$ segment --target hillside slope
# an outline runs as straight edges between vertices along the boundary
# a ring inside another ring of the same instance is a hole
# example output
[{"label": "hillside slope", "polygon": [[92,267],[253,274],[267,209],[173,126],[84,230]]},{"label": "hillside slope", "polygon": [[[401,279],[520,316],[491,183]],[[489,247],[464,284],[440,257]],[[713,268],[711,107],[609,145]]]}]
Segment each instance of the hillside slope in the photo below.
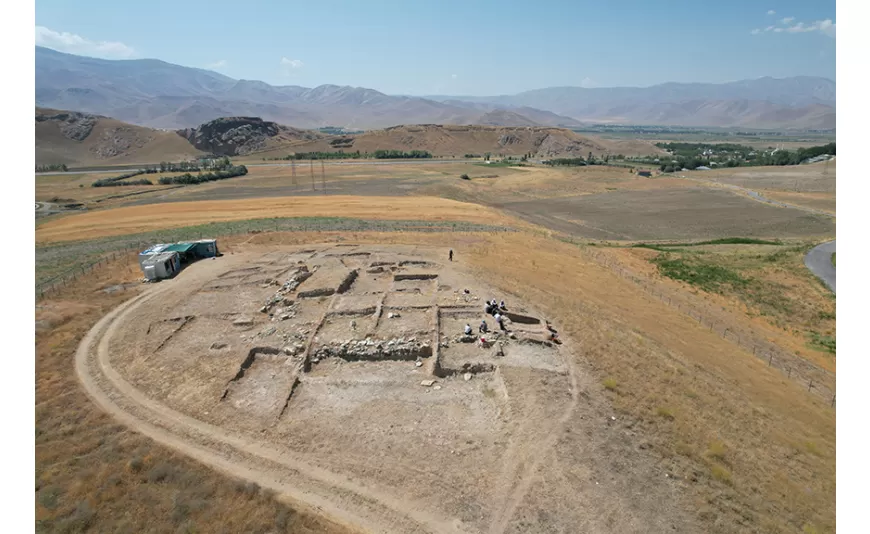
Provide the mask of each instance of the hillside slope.
[{"label": "hillside slope", "polygon": [[516,155],[531,154],[537,157],[575,156],[614,154],[662,154],[661,150],[644,141],[605,140],[581,135],[566,129],[532,126],[509,127],[473,125],[406,125],[370,131],[355,135],[326,135],[314,130],[296,129],[254,117],[226,117],[207,122],[197,127],[171,131],[157,130],[136,126],[105,117],[75,112],[36,108],[36,142],[37,164],[66,164],[73,167],[179,161],[206,154],[215,154],[256,159],[283,157],[289,154],[304,152],[373,152],[377,150],[424,150],[438,157],[492,154]]},{"label": "hillside slope", "polygon": [[175,132],[150,129],[125,123],[111,118],[75,112],[36,108],[35,117],[36,165],[63,164],[76,167],[146,163],[165,161],[178,161],[204,154]]},{"label": "hillside slope", "polygon": [[536,157],[573,156],[587,156],[591,151],[595,156],[620,153],[628,155],[641,154],[659,154],[663,152],[649,143],[633,141],[619,141],[598,139],[581,135],[566,129],[543,127],[512,127],[473,125],[446,125],[424,124],[398,126],[351,136],[330,136],[316,141],[298,142],[276,147],[257,156],[265,157],[281,157],[291,153],[320,151],[371,152],[378,150],[425,150],[436,156],[463,156],[467,154],[482,155],[486,153],[512,155],[532,154]]}]

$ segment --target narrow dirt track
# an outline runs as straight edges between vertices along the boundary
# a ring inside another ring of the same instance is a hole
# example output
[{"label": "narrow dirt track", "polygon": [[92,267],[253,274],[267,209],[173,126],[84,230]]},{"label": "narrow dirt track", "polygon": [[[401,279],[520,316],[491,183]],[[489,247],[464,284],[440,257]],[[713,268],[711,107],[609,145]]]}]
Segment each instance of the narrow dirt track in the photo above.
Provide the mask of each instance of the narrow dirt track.
[{"label": "narrow dirt track", "polygon": [[[457,518],[439,516],[429,511],[428,503],[414,502],[393,494],[387,489],[374,487],[313,465],[302,456],[201,421],[178,412],[144,394],[113,369],[110,360],[110,341],[124,319],[139,307],[173,288],[174,280],[149,288],[142,294],[126,302],[101,319],[81,342],[76,354],[76,373],[87,394],[98,406],[124,424],[156,441],[233,477],[254,482],[277,493],[292,504],[351,528],[369,532],[440,532],[461,534],[472,531]],[[489,533],[501,533],[507,529],[516,510],[526,496],[542,464],[547,461],[558,436],[576,408],[578,400],[576,373],[569,362],[571,382],[571,400],[564,412],[541,436],[534,460],[523,469],[501,499],[491,520]]]},{"label": "narrow dirt track", "polygon": [[466,532],[457,521],[445,520],[429,514],[417,503],[408,502],[373,488],[362,486],[342,476],[310,465],[288,453],[181,414],[149,398],[130,384],[111,367],[109,360],[109,342],[120,320],[136,308],[170,288],[169,284],[161,284],[167,287],[155,287],[123,304],[99,321],[82,341],[76,355],[76,373],[86,392],[98,406],[126,425],[156,441],[234,477],[251,481],[276,492],[287,500],[321,514],[338,523],[368,532]]}]

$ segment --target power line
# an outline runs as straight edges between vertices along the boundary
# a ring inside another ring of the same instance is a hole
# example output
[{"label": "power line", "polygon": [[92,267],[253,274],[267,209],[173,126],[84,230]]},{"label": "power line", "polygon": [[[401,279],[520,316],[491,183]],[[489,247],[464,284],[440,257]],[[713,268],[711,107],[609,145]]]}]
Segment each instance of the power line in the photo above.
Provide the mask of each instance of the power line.
[{"label": "power line", "polygon": [[325,191],[325,168],[323,160],[321,160],[321,172],[322,190]]},{"label": "power line", "polygon": [[309,160],[310,164],[310,166],[309,164],[312,187],[312,191],[316,191],[315,182],[314,170],[313,165],[313,160]]}]

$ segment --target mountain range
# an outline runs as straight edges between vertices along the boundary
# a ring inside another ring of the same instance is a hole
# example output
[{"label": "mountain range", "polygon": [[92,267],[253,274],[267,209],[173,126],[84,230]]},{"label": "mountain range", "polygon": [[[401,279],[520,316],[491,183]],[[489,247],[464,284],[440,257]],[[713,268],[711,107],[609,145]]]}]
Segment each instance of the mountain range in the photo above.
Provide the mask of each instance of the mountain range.
[{"label": "mountain range", "polygon": [[669,83],[647,87],[598,88],[554,87],[501,96],[431,96],[425,97],[388,95],[372,89],[331,85],[309,88],[297,86],[273,86],[260,81],[237,80],[209,70],[181,66],[154,59],[126,60],[105,60],[67,54],[36,46],[36,106],[100,114],[137,125],[171,129],[192,127],[217,118],[229,116],[253,116],[299,128],[334,126],[363,129],[382,128],[402,124],[479,124],[497,126],[538,126],[575,128],[587,123],[602,123],[789,129],[835,129],[835,82],[818,77],[764,78],[720,84]]}]

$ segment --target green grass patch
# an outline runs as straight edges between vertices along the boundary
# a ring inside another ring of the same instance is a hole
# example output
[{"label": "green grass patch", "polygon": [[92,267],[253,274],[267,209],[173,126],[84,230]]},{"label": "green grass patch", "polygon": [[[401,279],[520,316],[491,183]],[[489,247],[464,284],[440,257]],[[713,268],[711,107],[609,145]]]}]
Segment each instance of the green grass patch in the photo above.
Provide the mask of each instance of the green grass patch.
[{"label": "green grass patch", "polygon": [[721,293],[726,286],[735,287],[744,287],[750,283],[750,279],[745,278],[735,271],[721,265],[706,263],[698,260],[697,256],[676,257],[666,253],[658,256],[653,261],[658,267],[660,273],[664,276],[687,283],[709,292]]},{"label": "green grass patch", "polygon": [[615,379],[611,378],[606,378],[602,383],[605,388],[609,391],[616,391],[617,387],[617,383]]},{"label": "green grass patch", "polygon": [[810,338],[809,345],[814,348],[828,352],[832,354],[836,354],[836,340],[834,336],[822,335],[815,331],[810,331],[808,334]]},{"label": "green grass patch", "polygon": [[699,242],[685,243],[649,244],[643,243],[632,245],[633,248],[646,248],[654,250],[665,250],[669,248],[684,247],[690,247],[710,245],[730,245],[743,244],[766,245],[782,245],[783,243],[779,241],[772,241],[752,238],[732,237]]}]

